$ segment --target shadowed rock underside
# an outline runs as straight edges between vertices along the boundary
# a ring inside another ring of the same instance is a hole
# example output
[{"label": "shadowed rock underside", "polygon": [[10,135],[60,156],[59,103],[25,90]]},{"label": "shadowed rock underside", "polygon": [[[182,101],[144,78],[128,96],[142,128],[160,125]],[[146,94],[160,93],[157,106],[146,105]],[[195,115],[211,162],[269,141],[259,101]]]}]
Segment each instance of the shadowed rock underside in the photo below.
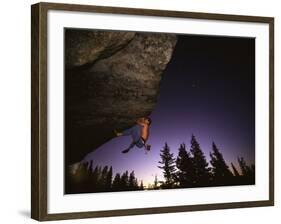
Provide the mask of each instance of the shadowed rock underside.
[{"label": "shadowed rock underside", "polygon": [[162,74],[171,58],[177,39],[176,35],[168,34],[127,32],[116,32],[70,29],[65,29],[65,146],[66,164],[70,164],[79,161],[90,152],[96,149],[107,141],[114,137],[113,129],[123,130],[132,126],[137,118],[150,115],[156,104],[159,93],[160,83]]}]

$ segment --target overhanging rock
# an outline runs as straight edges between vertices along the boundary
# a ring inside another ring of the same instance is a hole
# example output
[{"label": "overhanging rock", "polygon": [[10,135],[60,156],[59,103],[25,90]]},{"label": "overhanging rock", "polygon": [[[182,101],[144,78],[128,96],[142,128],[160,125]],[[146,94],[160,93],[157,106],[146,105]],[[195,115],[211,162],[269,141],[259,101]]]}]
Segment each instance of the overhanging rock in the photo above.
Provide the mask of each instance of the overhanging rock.
[{"label": "overhanging rock", "polygon": [[66,45],[65,54],[66,61],[65,76],[65,94],[66,98],[65,107],[65,138],[66,162],[69,164],[79,161],[88,153],[96,149],[107,141],[114,137],[113,129],[122,130],[131,126],[137,118],[150,115],[153,110],[158,98],[161,78],[163,72],[171,58],[177,39],[176,35],[168,34],[121,32],[91,31],[70,30],[66,30],[65,41]]}]

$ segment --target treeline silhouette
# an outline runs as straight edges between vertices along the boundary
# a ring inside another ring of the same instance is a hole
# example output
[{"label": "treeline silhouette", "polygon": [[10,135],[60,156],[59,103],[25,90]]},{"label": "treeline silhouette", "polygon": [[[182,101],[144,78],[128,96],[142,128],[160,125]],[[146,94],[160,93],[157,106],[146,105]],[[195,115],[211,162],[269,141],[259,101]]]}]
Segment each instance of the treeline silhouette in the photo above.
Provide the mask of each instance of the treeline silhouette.
[{"label": "treeline silhouette", "polygon": [[238,168],[231,162],[231,169],[224,159],[223,155],[214,142],[210,154],[210,161],[208,162],[199,144],[194,135],[191,135],[190,150],[186,149],[185,142],[179,145],[177,158],[173,155],[168,144],[166,142],[160,153],[159,167],[162,171],[164,179],[159,181],[156,175],[153,183],[149,183],[145,188],[142,181],[138,181],[135,175],[134,171],[127,171],[113,175],[113,170],[112,166],[97,166],[93,169],[93,161],[85,163],[81,163],[74,173],[68,172],[65,177],[65,193],[69,194],[74,193],[114,192],[119,191],[151,190],[158,189],[185,188],[218,186],[245,185],[255,184],[255,166],[247,164],[243,157],[237,157],[239,167]]},{"label": "treeline silhouette", "polygon": [[87,193],[102,192],[125,191],[143,190],[144,188],[142,180],[139,184],[134,172],[134,171],[130,172],[126,171],[122,173],[117,173],[113,177],[113,171],[112,166],[108,167],[109,166],[100,167],[102,166],[96,166],[93,170],[93,165],[92,161],[89,163],[81,163],[75,172],[76,173],[72,173],[68,172],[66,179],[65,190],[67,194],[76,193]]},{"label": "treeline silhouette", "polygon": [[192,134],[190,150],[186,150],[186,146],[183,142],[179,147],[178,152],[178,156],[175,158],[166,142],[160,153],[161,160],[159,162],[159,168],[163,171],[164,181],[159,181],[159,188],[165,189],[172,188],[183,188],[216,186],[239,185],[246,185],[255,184],[255,165],[248,165],[245,161],[243,157],[238,157],[238,161],[240,172],[239,172],[232,162],[231,164],[232,172],[224,159],[223,155],[213,141],[212,150],[210,153],[210,167],[203,152],[199,144],[194,135]]}]

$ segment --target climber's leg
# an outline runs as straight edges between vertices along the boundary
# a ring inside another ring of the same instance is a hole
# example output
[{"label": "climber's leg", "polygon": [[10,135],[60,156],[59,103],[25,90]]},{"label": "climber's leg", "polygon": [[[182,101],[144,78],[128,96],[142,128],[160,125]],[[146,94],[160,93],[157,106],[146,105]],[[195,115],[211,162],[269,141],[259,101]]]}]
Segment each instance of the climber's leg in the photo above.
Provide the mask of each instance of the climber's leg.
[{"label": "climber's leg", "polygon": [[130,150],[131,149],[135,146],[135,142],[133,141],[128,148],[122,151],[122,153],[128,153]]},{"label": "climber's leg", "polygon": [[150,151],[151,147],[151,145],[146,144],[146,143],[143,138],[140,138],[139,141],[136,142],[136,146],[139,148],[143,148],[148,151]]}]

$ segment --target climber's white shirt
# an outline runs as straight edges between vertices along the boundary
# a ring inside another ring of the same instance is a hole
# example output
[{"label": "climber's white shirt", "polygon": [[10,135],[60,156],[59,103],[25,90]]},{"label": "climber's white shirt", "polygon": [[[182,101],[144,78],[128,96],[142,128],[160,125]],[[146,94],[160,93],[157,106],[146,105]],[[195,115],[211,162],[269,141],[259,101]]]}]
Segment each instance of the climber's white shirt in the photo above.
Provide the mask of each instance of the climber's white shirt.
[{"label": "climber's white shirt", "polygon": [[[190,19],[181,19],[175,18],[171,19],[156,17],[150,17],[123,15],[109,15],[103,14],[51,11],[48,15],[48,132],[48,209],[49,213],[58,213],[103,210],[136,208],[216,203],[262,200],[268,199],[268,177],[269,169],[268,158],[269,154],[268,149],[269,142],[268,135],[268,127],[269,115],[268,111],[269,103],[269,91],[268,68],[269,64],[268,39],[269,26],[265,24],[258,24],[234,22],[214,21]],[[63,31],[64,27],[90,28],[97,29],[129,30],[195,34],[212,35],[256,37],[256,100],[256,152],[256,186],[251,186],[219,187],[188,189],[130,192],[64,195],[64,182],[63,128],[63,76],[64,72],[63,57]]]}]

